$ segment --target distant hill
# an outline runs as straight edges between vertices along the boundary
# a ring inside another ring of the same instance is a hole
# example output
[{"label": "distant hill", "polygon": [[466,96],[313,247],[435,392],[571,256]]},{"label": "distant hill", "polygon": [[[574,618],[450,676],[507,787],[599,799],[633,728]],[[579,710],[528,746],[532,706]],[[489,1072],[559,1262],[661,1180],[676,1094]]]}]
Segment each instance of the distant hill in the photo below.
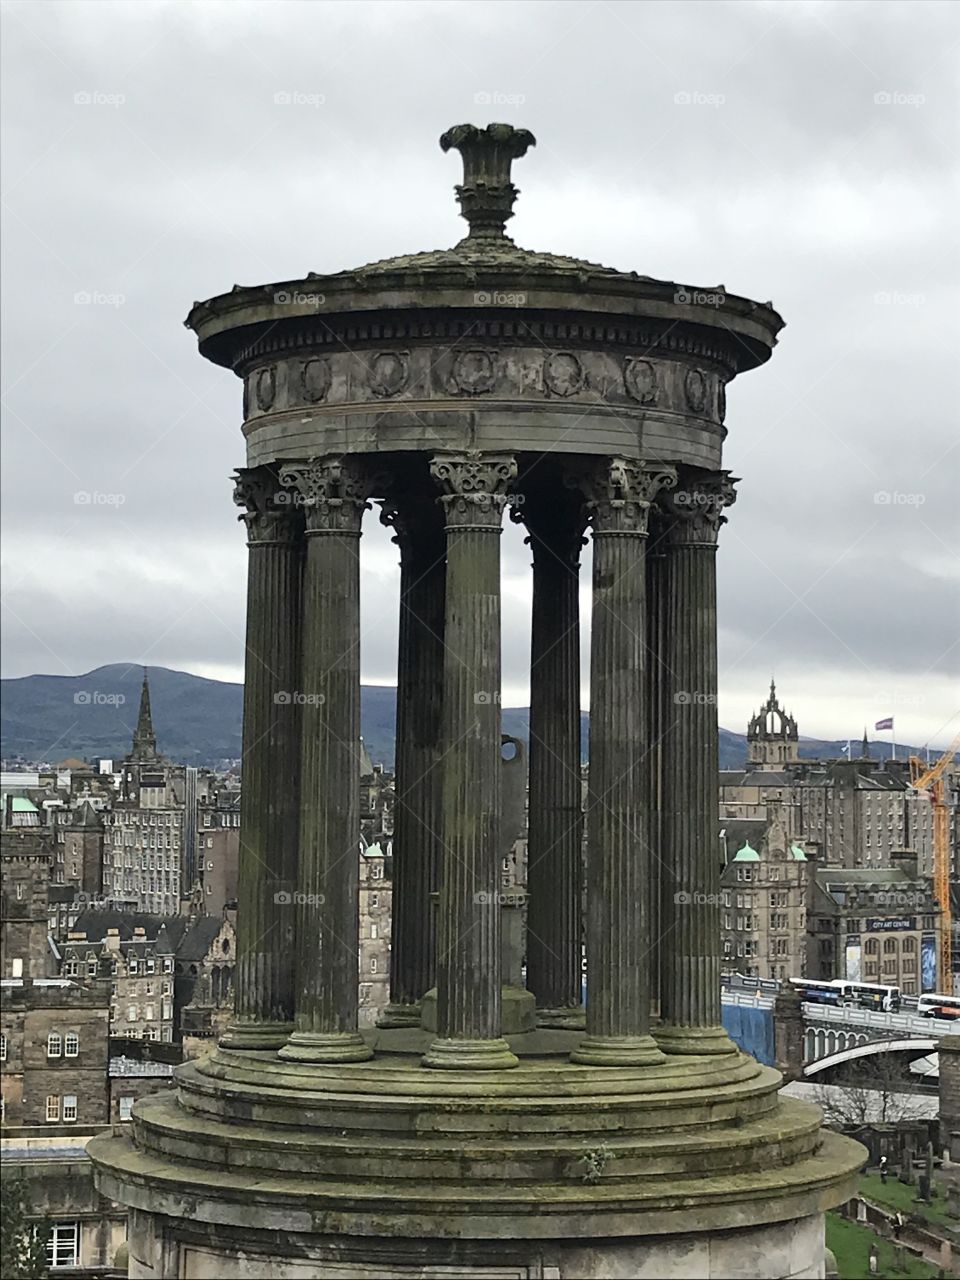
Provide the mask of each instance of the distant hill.
[{"label": "distant hill", "polygon": [[[137,718],[143,667],[131,664],[111,664],[77,677],[40,675],[0,680],[0,753],[6,761],[19,757],[52,763],[70,756],[118,758],[128,752]],[[242,686],[159,667],[149,667],[149,676],[153,717],[160,750],[172,760],[205,766],[241,755]],[[361,703],[362,734],[372,759],[392,768],[394,760],[395,688],[363,685]],[[746,756],[746,736],[720,728],[720,767],[739,768]],[[804,758],[839,757],[847,742],[801,739],[800,752]],[[503,708],[503,731],[524,740],[528,738],[528,708]],[[888,755],[886,744],[871,744],[873,756]],[[582,719],[584,745],[587,739],[588,716]],[[898,754],[920,751],[898,744]]]}]

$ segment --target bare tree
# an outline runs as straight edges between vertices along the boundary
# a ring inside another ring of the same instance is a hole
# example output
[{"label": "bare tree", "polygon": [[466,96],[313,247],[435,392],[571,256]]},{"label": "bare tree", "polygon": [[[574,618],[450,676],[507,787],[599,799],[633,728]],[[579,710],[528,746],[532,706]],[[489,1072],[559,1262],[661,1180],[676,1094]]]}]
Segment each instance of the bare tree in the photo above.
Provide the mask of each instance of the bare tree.
[{"label": "bare tree", "polygon": [[817,1085],[814,1097],[823,1110],[825,1123],[832,1127],[858,1126],[870,1123],[892,1123],[926,1118],[929,1110],[928,1101],[921,1095],[909,1092],[907,1082],[902,1075],[902,1064],[893,1054],[879,1054],[865,1059],[851,1061],[840,1070],[831,1085]]}]

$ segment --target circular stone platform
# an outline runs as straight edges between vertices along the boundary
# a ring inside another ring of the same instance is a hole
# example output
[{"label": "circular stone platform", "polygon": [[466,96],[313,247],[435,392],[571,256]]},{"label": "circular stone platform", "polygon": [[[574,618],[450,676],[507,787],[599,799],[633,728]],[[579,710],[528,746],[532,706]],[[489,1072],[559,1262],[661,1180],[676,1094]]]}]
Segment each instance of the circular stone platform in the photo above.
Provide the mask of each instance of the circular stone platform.
[{"label": "circular stone platform", "polygon": [[822,1274],[822,1211],[850,1197],[863,1156],[858,1145],[821,1129],[818,1108],[777,1096],[780,1075],[740,1053],[672,1059],[659,1068],[590,1070],[558,1056],[576,1037],[558,1031],[511,1038],[522,1059],[518,1069],[444,1075],[421,1067],[417,1031],[378,1032],[376,1060],[309,1068],[262,1053],[221,1050],[177,1070],[178,1092],[152,1095],[134,1106],[134,1139],[103,1135],[89,1144],[101,1192],[135,1210],[130,1276],[522,1276],[713,1275],[817,1276]]}]

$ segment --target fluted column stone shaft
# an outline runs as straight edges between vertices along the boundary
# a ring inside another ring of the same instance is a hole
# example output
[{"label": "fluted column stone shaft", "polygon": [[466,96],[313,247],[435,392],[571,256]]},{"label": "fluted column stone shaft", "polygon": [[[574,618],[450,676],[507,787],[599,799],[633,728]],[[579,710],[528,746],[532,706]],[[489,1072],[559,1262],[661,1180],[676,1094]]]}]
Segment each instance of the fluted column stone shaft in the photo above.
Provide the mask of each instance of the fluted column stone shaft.
[{"label": "fluted column stone shaft", "polygon": [[587,809],[587,1036],[571,1056],[574,1061],[595,1066],[641,1066],[664,1061],[650,1034],[650,952],[656,941],[650,935],[651,863],[643,801],[644,791],[643,755],[647,732],[645,701],[645,547],[649,507],[657,492],[675,480],[673,472],[616,459],[600,464],[586,484],[593,529],[593,599],[591,652],[591,711],[589,783]]},{"label": "fluted column stone shaft", "polygon": [[441,717],[443,684],[446,547],[443,513],[433,494],[412,494],[403,501],[383,501],[382,522],[395,527],[401,558],[396,735],[396,798],[394,811],[390,1002],[378,1021],[381,1026],[420,1025],[422,996],[436,983],[436,908],[433,896],[438,890],[442,852],[442,771],[440,765]]},{"label": "fluted column stone shaft", "polygon": [[527,526],[533,558],[527,884],[526,987],[536,997],[539,1025],[563,1027],[582,1025],[582,812],[580,750],[579,556],[585,522],[579,503],[561,502],[562,495],[550,494],[549,498],[527,499],[514,513]]},{"label": "fluted column stone shaft", "polygon": [[299,817],[300,708],[292,694],[300,685],[300,635],[303,538],[301,513],[278,499],[282,495],[276,475],[265,469],[240,470],[236,479],[235,502],[243,506],[249,552],[248,563],[236,964],[234,1018],[220,1041],[228,1048],[280,1048],[293,1028],[294,1011],[295,914],[292,903],[298,877]]},{"label": "fluted column stone shaft", "polygon": [[663,569],[664,666],[668,687],[664,704],[661,908],[661,1021],[655,1036],[660,1047],[669,1053],[727,1053],[736,1048],[722,1028],[720,980],[720,868],[719,847],[716,592],[716,546],[724,508],[734,500],[733,485],[727,473],[683,473],[677,489],[664,502],[668,522]]},{"label": "fluted column stone shaft", "polygon": [[508,485],[517,472],[511,457],[468,454],[435,456],[430,471],[441,488],[447,539],[443,688],[443,862],[439,900],[437,972],[437,1037],[422,1060],[429,1067],[456,1069],[499,1068],[517,1065],[501,1033],[501,984],[499,874],[500,777],[500,535]]},{"label": "fluted column stone shaft", "polygon": [[[646,597],[647,605],[646,650],[646,697],[647,731],[643,765],[647,839],[651,866],[650,929],[652,938],[660,939],[660,886],[662,871],[662,846],[661,823],[663,796],[662,773],[662,740],[665,723],[664,705],[667,683],[664,662],[664,619],[663,602],[664,528],[654,507],[651,511],[646,550]],[[659,1013],[659,982],[661,945],[657,944],[650,952],[652,1012]]]},{"label": "fluted column stone shaft", "polygon": [[296,900],[298,932],[296,1029],[280,1052],[282,1057],[315,1062],[357,1061],[372,1055],[358,1032],[359,867],[360,803],[359,539],[366,494],[354,464],[347,458],[328,457],[282,468],[281,481],[304,508],[307,542],[303,601],[301,831],[301,866]]}]

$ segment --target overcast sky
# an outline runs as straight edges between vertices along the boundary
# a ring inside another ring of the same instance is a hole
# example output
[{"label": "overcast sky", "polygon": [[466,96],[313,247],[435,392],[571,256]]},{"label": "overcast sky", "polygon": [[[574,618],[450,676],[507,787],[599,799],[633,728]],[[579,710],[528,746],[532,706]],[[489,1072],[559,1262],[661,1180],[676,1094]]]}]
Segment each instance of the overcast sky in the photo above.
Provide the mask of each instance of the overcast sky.
[{"label": "overcast sky", "polygon": [[[453,123],[504,120],[532,129],[539,143],[514,169],[522,194],[510,231],[519,244],[772,301],[788,322],[772,361],[730,387],[725,465],[744,478],[720,547],[720,723],[739,730],[764,695],[772,672],[804,735],[847,736],[893,713],[901,742],[946,744],[960,726],[958,687],[957,210],[959,9],[947,3],[401,3],[71,3],[4,5],[4,675],[80,673],[108,661],[141,661],[227,679],[241,678],[246,555],[227,477],[243,461],[240,382],[200,359],[182,322],[192,302],[231,287],[344,269],[376,258],[453,244],[463,233],[452,194],[460,158],[440,153],[437,136]],[[364,680],[394,680],[398,570],[388,535],[369,518],[363,546]],[[525,703],[530,584],[521,530],[509,524],[503,538],[505,703]]]}]

